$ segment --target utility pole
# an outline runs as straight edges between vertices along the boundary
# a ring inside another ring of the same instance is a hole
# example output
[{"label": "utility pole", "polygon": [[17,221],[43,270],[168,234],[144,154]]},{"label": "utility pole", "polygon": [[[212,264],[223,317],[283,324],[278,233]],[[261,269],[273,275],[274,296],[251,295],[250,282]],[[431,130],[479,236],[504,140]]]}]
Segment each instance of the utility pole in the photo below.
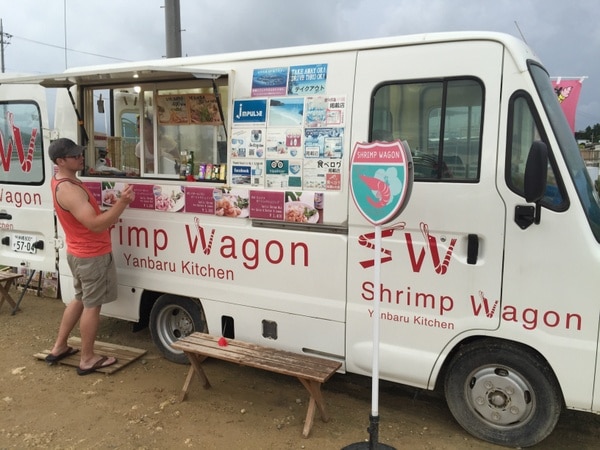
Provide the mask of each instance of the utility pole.
[{"label": "utility pole", "polygon": [[165,0],[165,20],[166,42],[166,58],[181,57],[182,55],[181,35],[180,12],[180,0]]},{"label": "utility pole", "polygon": [[2,19],[0,19],[0,52],[1,72],[4,73],[5,71],[5,65],[4,54],[5,46],[9,45],[10,43],[9,41],[12,36],[11,34],[5,33],[4,34],[3,28]]}]

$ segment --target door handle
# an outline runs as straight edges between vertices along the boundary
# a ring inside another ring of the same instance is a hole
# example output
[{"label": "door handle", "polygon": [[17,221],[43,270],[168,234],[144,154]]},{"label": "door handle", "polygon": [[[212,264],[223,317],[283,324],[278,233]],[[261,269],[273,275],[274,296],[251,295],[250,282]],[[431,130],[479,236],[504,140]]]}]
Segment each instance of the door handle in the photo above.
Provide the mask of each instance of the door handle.
[{"label": "door handle", "polygon": [[467,239],[468,239],[467,256],[467,264],[474,265],[477,263],[479,246],[479,239],[477,234],[468,234]]}]

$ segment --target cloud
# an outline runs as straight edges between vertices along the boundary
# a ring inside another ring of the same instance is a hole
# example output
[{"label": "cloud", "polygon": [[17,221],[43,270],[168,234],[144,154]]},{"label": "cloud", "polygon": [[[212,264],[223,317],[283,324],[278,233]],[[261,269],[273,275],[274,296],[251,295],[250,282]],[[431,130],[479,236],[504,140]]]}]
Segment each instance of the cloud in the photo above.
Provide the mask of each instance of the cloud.
[{"label": "cloud", "polygon": [[[600,11],[595,0],[581,0],[569,3],[557,0],[497,0],[493,2],[477,0],[305,0],[298,2],[279,0],[180,0],[182,53],[190,56],[311,44],[407,34],[463,30],[496,31],[524,37],[553,76],[589,76],[581,91],[576,128],[581,129],[590,124],[600,123],[599,92],[595,87],[600,79],[600,61],[596,54],[600,44]],[[166,56],[164,2],[170,0],[18,0],[0,0],[4,31],[14,36],[5,50],[5,70],[15,72],[42,73],[59,72],[69,67],[161,58]]]}]

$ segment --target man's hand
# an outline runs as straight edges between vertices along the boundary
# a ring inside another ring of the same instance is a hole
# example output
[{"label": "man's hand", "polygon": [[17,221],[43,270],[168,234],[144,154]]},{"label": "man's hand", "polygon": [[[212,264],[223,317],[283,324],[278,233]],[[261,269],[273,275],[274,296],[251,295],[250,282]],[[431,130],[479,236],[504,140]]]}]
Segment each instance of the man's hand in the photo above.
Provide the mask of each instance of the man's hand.
[{"label": "man's hand", "polygon": [[119,202],[120,200],[128,205],[135,199],[135,193],[132,185],[127,184],[123,189],[120,194]]}]

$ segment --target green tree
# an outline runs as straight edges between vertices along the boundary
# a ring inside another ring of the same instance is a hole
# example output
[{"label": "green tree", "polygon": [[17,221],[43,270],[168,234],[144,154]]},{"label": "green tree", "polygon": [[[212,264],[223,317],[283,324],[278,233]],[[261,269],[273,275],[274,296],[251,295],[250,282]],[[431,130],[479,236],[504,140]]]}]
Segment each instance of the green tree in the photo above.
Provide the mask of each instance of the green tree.
[{"label": "green tree", "polygon": [[600,141],[600,123],[596,123],[593,127],[589,126],[584,130],[575,132],[575,138],[579,140],[586,140],[592,142],[596,142]]}]

